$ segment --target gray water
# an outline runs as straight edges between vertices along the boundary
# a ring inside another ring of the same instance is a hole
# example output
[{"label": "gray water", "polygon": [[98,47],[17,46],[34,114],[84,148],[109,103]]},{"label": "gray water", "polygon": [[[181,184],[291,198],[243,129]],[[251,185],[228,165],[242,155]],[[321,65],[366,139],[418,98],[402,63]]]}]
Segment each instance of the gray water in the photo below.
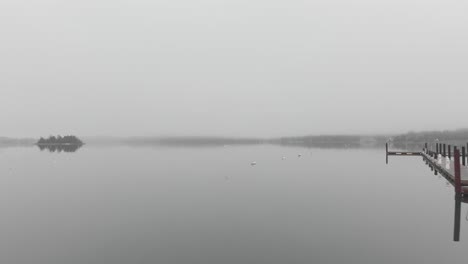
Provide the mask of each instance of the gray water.
[{"label": "gray water", "polygon": [[[453,242],[454,218],[454,199],[453,188],[447,186],[444,179],[433,175],[419,157],[393,157],[386,166],[383,149],[371,150],[338,150],[287,148],[272,146],[256,146],[197,148],[169,147],[147,148],[86,146],[74,153],[51,153],[33,148],[18,148],[0,149],[0,263],[16,264],[95,264],[198,263],[202,264],[283,263],[460,263],[465,259],[468,237],[466,216],[468,207],[462,203],[461,242]],[[257,166],[249,165],[256,160]]]}]

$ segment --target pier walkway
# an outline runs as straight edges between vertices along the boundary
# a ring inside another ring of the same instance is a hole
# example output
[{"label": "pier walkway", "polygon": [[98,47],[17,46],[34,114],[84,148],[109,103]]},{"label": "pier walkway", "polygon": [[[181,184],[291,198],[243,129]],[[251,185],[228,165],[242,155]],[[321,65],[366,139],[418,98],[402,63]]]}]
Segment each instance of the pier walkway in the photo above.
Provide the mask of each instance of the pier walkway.
[{"label": "pier walkway", "polygon": [[460,241],[461,204],[462,203],[468,203],[468,144],[460,149],[455,146],[452,152],[452,146],[438,143],[428,148],[427,142],[421,152],[393,151],[388,151],[388,144],[386,144],[386,161],[388,165],[388,156],[421,156],[426,164],[433,172],[436,175],[440,174],[442,176],[450,183],[454,186],[455,194],[454,228],[453,237],[453,241]]},{"label": "pier walkway", "polygon": [[454,186],[456,195],[462,197],[468,197],[468,163],[466,150],[468,150],[468,148],[462,147],[461,150],[454,145],[452,152],[452,146],[443,144],[437,144],[435,151],[428,149],[428,145],[426,142],[424,150],[420,152],[396,151],[388,151],[388,143],[386,146],[386,160],[388,164],[388,156],[421,156],[426,163],[434,173],[436,175],[440,174],[447,179],[447,181]]}]

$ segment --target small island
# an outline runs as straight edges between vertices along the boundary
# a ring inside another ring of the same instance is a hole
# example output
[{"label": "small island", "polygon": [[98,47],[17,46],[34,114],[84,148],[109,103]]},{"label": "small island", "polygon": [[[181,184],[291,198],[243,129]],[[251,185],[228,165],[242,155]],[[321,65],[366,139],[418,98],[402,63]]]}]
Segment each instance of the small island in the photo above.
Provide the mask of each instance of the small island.
[{"label": "small island", "polygon": [[69,152],[74,152],[81,147],[84,143],[78,137],[71,135],[61,137],[63,136],[57,135],[59,136],[50,136],[50,137],[46,139],[42,137],[38,140],[36,144],[40,149],[41,150],[47,149],[51,152],[62,152],[60,151]]},{"label": "small island", "polygon": [[53,136],[51,136],[47,139],[45,139],[41,137],[36,144],[39,145],[77,145],[81,146],[84,144],[80,139],[75,136],[70,135],[62,137],[63,136],[58,135],[57,137]]}]

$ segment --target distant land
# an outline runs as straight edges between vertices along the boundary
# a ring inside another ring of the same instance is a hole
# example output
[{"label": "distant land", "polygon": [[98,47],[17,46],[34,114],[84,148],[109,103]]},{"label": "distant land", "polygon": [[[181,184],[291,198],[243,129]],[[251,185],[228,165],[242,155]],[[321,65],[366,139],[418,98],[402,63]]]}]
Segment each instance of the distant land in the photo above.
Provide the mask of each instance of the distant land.
[{"label": "distant land", "polygon": [[57,135],[59,136],[50,136],[49,138],[45,138],[41,137],[37,142],[36,145],[42,146],[59,145],[72,145],[81,146],[84,144],[78,137],[71,135],[63,136]]},{"label": "distant land", "polygon": [[[182,136],[142,137],[86,137],[82,139],[89,145],[102,145],[149,146],[177,146],[206,147],[234,145],[257,145],[264,144],[290,146],[305,147],[334,148],[380,148],[388,141],[393,147],[403,149],[417,149],[422,147],[425,142],[431,144],[437,141],[444,142],[451,144],[466,144],[468,141],[468,129],[459,129],[457,130],[433,131],[411,132],[402,134],[374,135],[313,135],[289,137],[267,138],[242,138],[230,137],[204,136]],[[32,146],[38,143],[38,139],[28,138],[22,138],[0,137],[0,147]]]},{"label": "distant land", "polygon": [[428,143],[430,148],[432,146],[437,142],[446,143],[448,144],[462,146],[468,144],[468,128],[463,128],[465,129],[435,131],[410,132],[403,134],[397,135],[389,139],[394,147],[407,150],[420,149],[425,144],[423,143]]},{"label": "distant land", "polygon": [[392,135],[326,135],[312,136],[283,137],[279,138],[242,138],[228,137],[206,136],[181,136],[173,137],[169,136],[163,137],[88,137],[83,139],[90,145],[94,145],[109,146],[116,145],[150,147],[161,146],[186,147],[217,147],[267,144],[272,145],[303,147],[334,148],[378,148],[384,146],[385,142],[392,138]]},{"label": "distant land", "polygon": [[41,137],[36,143],[36,144],[42,152],[47,149],[50,152],[75,152],[85,144],[78,137],[71,135],[63,136],[57,135],[59,136],[50,136],[49,138],[45,138]]},{"label": "distant land", "polygon": [[26,146],[30,146],[35,144],[37,140],[38,139],[30,138],[18,138],[4,137],[0,137],[0,147],[9,147]]}]

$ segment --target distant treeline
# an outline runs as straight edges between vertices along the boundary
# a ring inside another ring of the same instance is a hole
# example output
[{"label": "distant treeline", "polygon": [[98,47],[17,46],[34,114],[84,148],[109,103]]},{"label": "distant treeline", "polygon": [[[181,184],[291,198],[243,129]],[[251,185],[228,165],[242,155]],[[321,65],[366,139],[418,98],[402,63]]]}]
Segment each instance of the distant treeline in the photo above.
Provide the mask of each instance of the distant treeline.
[{"label": "distant treeline", "polygon": [[424,143],[428,143],[430,147],[437,142],[450,144],[455,145],[465,145],[468,141],[468,129],[459,129],[457,130],[433,131],[413,132],[409,132],[404,134],[398,135],[390,139],[390,141],[395,147],[403,149],[417,149],[423,147]]},{"label": "distant treeline", "polygon": [[437,142],[438,142],[462,146],[468,144],[468,129],[460,129],[456,130],[434,131],[411,132],[397,135],[376,135],[372,136],[358,135],[330,135],[316,136],[288,137],[279,139],[280,144],[285,145],[291,145],[311,147],[334,148],[348,148],[371,147],[382,147],[386,142],[390,142],[392,147],[409,150],[418,149],[422,148],[425,142],[432,146]]},{"label": "distant treeline", "polygon": [[121,145],[138,146],[178,146],[201,147],[206,146],[210,147],[214,146],[241,145],[258,145],[262,144],[279,145],[305,147],[336,148],[347,148],[376,147],[383,146],[389,137],[385,136],[337,135],[324,135],[322,136],[285,137],[281,138],[241,138],[219,137],[146,137],[124,138],[110,138],[86,139],[91,144]]},{"label": "distant treeline", "polygon": [[441,141],[461,140],[465,141],[468,140],[468,129],[458,129],[460,130],[444,131],[435,131],[415,132],[411,132],[404,134],[399,135],[394,137],[393,140],[395,142],[430,142],[438,140]]},{"label": "distant treeline", "polygon": [[4,137],[0,137],[0,147],[5,147],[24,146],[30,146],[34,144],[36,140],[31,138],[27,138],[21,139]]},{"label": "distant treeline", "polygon": [[50,136],[50,137],[46,139],[42,137],[38,140],[37,145],[75,145],[79,146],[83,145],[83,143],[80,139],[75,136],[71,135],[63,136],[63,137],[59,135],[57,136]]},{"label": "distant treeline", "polygon": [[388,136],[379,136],[357,135],[320,135],[316,136],[310,135],[312,136],[290,137],[286,137],[275,140],[277,144],[283,145],[302,146],[309,147],[332,148],[349,148],[372,147],[377,147],[382,145],[387,140]]},{"label": "distant treeline", "polygon": [[[238,145],[254,145],[265,144],[304,147],[335,148],[378,148],[384,146],[386,142],[390,142],[393,147],[403,149],[420,149],[426,142],[433,145],[436,141],[449,144],[458,145],[465,145],[468,141],[468,129],[460,129],[458,130],[412,132],[396,135],[313,135],[292,137],[270,138],[246,138],[224,137],[211,137],[207,136],[203,137],[192,136],[180,137],[128,137],[124,138],[112,137],[87,138],[87,142],[94,145],[117,145],[140,146],[187,146],[192,147]],[[38,145],[83,145],[83,142],[75,136],[59,136],[61,135],[47,138],[42,138],[37,141],[33,139],[17,139],[0,137],[0,147],[27,145],[32,145],[35,143]]]},{"label": "distant treeline", "polygon": [[261,144],[265,141],[261,139],[249,138],[238,138],[216,137],[163,137],[159,138],[147,137],[140,138],[128,138],[123,140],[124,143],[130,145],[151,145],[174,146],[213,146],[236,145],[246,145]]}]

